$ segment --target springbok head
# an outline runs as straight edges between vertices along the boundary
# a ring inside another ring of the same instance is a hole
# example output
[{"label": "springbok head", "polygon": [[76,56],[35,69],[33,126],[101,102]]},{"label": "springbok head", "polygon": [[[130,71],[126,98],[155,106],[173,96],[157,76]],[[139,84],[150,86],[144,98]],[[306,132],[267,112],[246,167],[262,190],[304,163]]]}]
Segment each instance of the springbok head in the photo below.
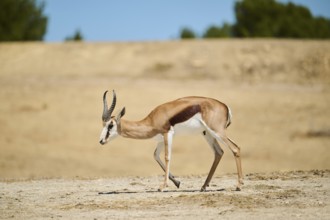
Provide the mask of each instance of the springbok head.
[{"label": "springbok head", "polygon": [[103,103],[104,107],[102,117],[103,124],[103,128],[100,137],[100,144],[104,145],[105,144],[110,140],[118,136],[118,132],[119,130],[121,117],[125,114],[125,108],[122,109],[117,116],[112,116],[112,114],[115,108],[116,104],[116,94],[114,90],[113,91],[113,99],[110,108],[108,108],[106,97],[108,91],[105,91],[103,97]]}]

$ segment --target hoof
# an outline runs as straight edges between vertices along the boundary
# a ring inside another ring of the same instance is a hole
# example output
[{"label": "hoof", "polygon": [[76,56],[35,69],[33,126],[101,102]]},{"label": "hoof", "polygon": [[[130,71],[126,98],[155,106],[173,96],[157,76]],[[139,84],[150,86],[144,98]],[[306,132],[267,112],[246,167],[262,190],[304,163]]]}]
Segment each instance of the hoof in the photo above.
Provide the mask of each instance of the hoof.
[{"label": "hoof", "polygon": [[206,191],[206,187],[203,186],[200,191],[201,192],[205,192]]},{"label": "hoof", "polygon": [[163,192],[163,190],[167,187],[169,186],[166,184],[162,185],[161,185],[158,190],[158,192]]},{"label": "hoof", "polygon": [[176,187],[179,188],[180,188],[180,181],[177,181],[175,184]]},{"label": "hoof", "polygon": [[243,179],[240,179],[239,182],[240,185],[244,185],[244,183]]}]

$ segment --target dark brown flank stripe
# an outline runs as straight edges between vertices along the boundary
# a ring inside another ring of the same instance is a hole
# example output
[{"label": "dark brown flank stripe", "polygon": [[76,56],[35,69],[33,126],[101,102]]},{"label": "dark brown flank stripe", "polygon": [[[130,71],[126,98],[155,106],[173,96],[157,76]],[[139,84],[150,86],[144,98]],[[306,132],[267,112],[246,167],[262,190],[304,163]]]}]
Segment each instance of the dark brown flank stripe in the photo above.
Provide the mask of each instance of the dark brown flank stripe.
[{"label": "dark brown flank stripe", "polygon": [[193,105],[186,108],[177,114],[172,117],[169,121],[172,127],[173,126],[176,124],[181,123],[185,121],[186,121],[192,117],[196,114],[201,112],[201,108],[200,105]]}]

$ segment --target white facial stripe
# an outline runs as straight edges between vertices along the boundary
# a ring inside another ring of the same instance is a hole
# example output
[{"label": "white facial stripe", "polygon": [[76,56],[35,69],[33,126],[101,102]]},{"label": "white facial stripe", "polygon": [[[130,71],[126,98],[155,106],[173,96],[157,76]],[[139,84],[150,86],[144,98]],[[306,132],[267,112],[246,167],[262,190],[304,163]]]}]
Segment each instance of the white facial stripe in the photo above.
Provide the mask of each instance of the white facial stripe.
[{"label": "white facial stripe", "polygon": [[117,136],[117,125],[115,121],[114,120],[110,120],[112,121],[107,122],[103,128],[103,129],[100,136],[100,140],[102,143],[106,143],[110,140]]}]

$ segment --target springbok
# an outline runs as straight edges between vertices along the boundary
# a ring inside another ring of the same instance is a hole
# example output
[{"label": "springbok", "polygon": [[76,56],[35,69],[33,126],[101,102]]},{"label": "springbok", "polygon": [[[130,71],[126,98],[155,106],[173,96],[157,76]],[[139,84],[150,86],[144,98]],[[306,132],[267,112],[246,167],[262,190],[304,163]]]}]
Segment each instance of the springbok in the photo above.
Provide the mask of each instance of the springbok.
[{"label": "springbok", "polygon": [[[165,173],[164,183],[160,186],[159,191],[161,191],[168,186],[168,179],[170,179],[178,189],[181,183],[170,173],[170,163],[171,157],[172,141],[174,134],[187,133],[199,133],[204,136],[214,152],[215,157],[211,168],[204,184],[200,191],[205,191],[208,186],[217,167],[224,153],[218,142],[229,147],[234,155],[236,163],[238,175],[238,182],[236,190],[240,190],[243,183],[243,179],[240,155],[240,148],[230,139],[226,135],[225,130],[231,123],[232,114],[230,108],[226,105],[215,99],[202,97],[186,97],[162,104],[157,107],[152,111],[143,119],[139,121],[129,121],[121,118],[125,115],[125,107],[115,116],[111,116],[116,105],[116,94],[114,90],[112,103],[109,109],[107,104],[106,97],[108,91],[105,91],[103,97],[103,104],[104,106],[102,118],[104,128],[103,129],[100,136],[100,144],[104,145],[109,141],[119,135],[126,138],[143,139],[154,138],[159,142],[154,153],[154,157]],[[165,166],[159,156],[165,146]]]}]

